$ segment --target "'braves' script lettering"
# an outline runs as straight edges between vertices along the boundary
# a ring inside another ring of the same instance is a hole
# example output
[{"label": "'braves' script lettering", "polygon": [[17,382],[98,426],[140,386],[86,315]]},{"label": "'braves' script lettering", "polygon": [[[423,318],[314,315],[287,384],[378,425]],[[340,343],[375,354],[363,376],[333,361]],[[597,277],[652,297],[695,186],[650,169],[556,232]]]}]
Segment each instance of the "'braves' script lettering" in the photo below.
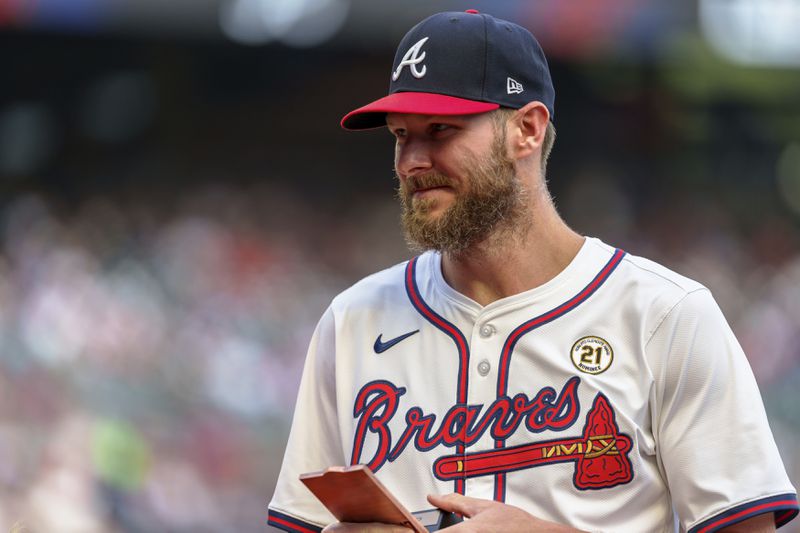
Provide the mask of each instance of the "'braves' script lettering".
[{"label": "'braves' script lettering", "polygon": [[[406,388],[394,386],[391,382],[381,380],[368,383],[358,393],[354,407],[354,417],[358,420],[355,433],[351,464],[365,463],[371,470],[376,471],[388,460],[394,461],[411,441],[418,450],[427,451],[438,446],[453,447],[461,444],[469,446],[477,441],[488,429],[494,440],[504,440],[512,435],[523,422],[528,431],[538,433],[547,430],[562,431],[571,426],[577,419],[580,409],[577,393],[580,378],[572,377],[558,394],[551,386],[543,388],[531,398],[522,393],[509,397],[500,397],[484,409],[484,405],[455,405],[445,414],[437,426],[435,414],[425,414],[421,408],[415,406],[408,409],[405,415],[405,429],[394,443],[389,426],[397,412],[400,397],[406,392]],[[368,432],[376,435],[377,443],[373,457],[368,461],[361,457]]]}]

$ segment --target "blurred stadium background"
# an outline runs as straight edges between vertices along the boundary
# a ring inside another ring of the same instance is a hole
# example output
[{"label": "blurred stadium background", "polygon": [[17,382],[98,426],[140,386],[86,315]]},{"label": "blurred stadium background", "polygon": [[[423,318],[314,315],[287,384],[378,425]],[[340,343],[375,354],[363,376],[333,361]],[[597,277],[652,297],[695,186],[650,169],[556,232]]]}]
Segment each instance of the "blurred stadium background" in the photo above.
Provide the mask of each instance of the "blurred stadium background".
[{"label": "blurred stadium background", "polygon": [[385,92],[394,47],[409,26],[434,11],[476,8],[520,23],[535,31],[550,58],[555,83],[558,138],[548,176],[561,212],[576,229],[667,265],[710,286],[751,358],[785,462],[796,485],[800,479],[800,121],[800,0],[576,0],[440,2],[349,0],[0,0],[0,428],[0,529],[23,525],[33,532],[261,532],[284,447],[306,345],[315,323],[332,296],[363,275],[408,258],[398,227],[392,177],[392,140],[382,131],[352,135],[338,130],[342,114]]}]

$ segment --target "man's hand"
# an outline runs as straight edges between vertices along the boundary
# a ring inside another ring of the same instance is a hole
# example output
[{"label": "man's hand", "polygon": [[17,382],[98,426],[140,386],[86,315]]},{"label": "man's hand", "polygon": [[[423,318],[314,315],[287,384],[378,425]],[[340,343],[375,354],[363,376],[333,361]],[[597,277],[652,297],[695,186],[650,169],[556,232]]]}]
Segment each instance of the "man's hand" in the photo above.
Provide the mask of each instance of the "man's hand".
[{"label": "man's hand", "polygon": [[408,533],[413,530],[397,525],[378,523],[352,523],[336,522],[325,527],[321,533]]},{"label": "man's hand", "polygon": [[[429,495],[428,502],[441,509],[457,513],[469,518],[470,520],[445,529],[453,533],[486,532],[540,532],[561,533],[576,532],[581,531],[571,527],[539,519],[516,507],[493,501],[468,497],[457,494],[450,494],[445,496]],[[325,527],[321,533],[407,533],[412,530],[396,525],[377,523],[337,523]],[[733,533],[743,532],[754,533],[775,532],[774,522],[771,513],[766,513],[721,530]]]},{"label": "man's hand", "polygon": [[433,505],[443,510],[457,513],[469,518],[469,520],[443,530],[454,533],[482,532],[527,533],[543,532],[554,533],[563,533],[580,531],[570,527],[539,519],[517,507],[494,501],[469,497],[454,493],[445,496],[429,495],[427,499]]},{"label": "man's hand", "polygon": [[[540,532],[557,533],[571,533],[580,531],[567,526],[539,519],[517,507],[493,501],[469,497],[458,494],[451,494],[444,496],[430,495],[426,498],[433,505],[445,511],[454,512],[471,519],[442,530],[454,533],[471,533],[475,532],[530,533]],[[412,530],[396,525],[377,523],[346,523],[338,522],[327,526],[321,533],[407,533]]]}]

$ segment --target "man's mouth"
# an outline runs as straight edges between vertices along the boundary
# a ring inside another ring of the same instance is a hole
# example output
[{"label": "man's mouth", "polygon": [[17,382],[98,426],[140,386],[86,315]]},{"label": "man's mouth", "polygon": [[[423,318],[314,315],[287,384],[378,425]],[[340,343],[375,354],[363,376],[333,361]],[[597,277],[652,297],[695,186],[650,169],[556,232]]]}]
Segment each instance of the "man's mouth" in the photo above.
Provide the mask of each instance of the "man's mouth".
[{"label": "man's mouth", "polygon": [[445,185],[437,185],[439,186],[421,187],[414,190],[411,196],[414,200],[422,200],[437,194],[440,194],[440,191],[453,191],[452,187]]}]

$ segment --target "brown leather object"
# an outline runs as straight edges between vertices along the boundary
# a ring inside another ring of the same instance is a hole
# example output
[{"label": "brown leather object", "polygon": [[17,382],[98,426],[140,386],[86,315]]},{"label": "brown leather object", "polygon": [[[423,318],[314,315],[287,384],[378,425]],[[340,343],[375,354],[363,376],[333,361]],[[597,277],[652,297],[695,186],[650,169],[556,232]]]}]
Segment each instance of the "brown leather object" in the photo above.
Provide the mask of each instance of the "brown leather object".
[{"label": "brown leather object", "polygon": [[421,524],[380,482],[370,469],[363,465],[355,465],[348,467],[330,467],[324,471],[302,474],[298,477],[339,521],[360,523],[375,522],[402,525],[418,533],[428,533]]}]

